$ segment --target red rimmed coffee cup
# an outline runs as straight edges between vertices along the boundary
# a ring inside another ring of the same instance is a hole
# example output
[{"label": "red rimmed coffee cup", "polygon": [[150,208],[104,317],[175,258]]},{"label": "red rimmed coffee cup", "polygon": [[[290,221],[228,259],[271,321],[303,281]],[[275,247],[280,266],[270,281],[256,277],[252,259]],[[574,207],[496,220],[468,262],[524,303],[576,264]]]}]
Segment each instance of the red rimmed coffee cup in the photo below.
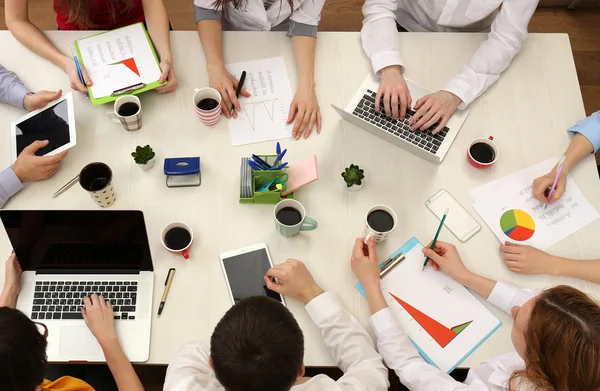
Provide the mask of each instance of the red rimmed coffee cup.
[{"label": "red rimmed coffee cup", "polygon": [[189,251],[193,242],[193,232],[190,226],[182,222],[173,222],[164,227],[161,233],[161,242],[165,249],[172,253],[181,254],[185,259],[189,259]]},{"label": "red rimmed coffee cup", "polygon": [[222,104],[222,98],[219,92],[215,89],[208,87],[198,89],[194,89],[193,102],[196,114],[203,124],[207,126],[212,126],[216,124],[221,116]]},{"label": "red rimmed coffee cup", "polygon": [[497,146],[493,141],[493,137],[491,136],[488,138],[477,138],[471,142],[467,150],[467,157],[470,164],[477,168],[486,168],[491,166],[498,160],[499,154],[499,150]]}]

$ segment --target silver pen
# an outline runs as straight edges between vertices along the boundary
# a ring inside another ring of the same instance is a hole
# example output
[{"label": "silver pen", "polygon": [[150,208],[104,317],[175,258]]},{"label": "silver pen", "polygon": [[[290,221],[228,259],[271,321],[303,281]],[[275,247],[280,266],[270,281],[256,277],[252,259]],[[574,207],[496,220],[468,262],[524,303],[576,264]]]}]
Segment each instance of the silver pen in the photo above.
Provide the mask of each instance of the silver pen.
[{"label": "silver pen", "polygon": [[52,197],[52,198],[56,198],[57,197],[73,186],[74,184],[78,182],[79,178],[79,174],[58,190]]}]

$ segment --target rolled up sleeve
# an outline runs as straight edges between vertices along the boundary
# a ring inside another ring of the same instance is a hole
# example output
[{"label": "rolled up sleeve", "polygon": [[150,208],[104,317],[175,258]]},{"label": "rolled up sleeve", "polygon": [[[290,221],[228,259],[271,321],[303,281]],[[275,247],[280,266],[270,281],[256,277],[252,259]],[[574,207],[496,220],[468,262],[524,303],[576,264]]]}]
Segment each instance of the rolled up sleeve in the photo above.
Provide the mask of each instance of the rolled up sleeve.
[{"label": "rolled up sleeve", "polygon": [[300,6],[296,9],[294,11],[290,17],[290,25],[288,31],[288,36],[311,36],[316,37],[317,27],[320,21],[322,8],[325,0],[304,0]]},{"label": "rolled up sleeve", "polygon": [[24,97],[30,92],[23,84],[16,74],[8,70],[0,65],[0,102],[6,103],[19,108],[24,108]]},{"label": "rolled up sleeve", "polygon": [[296,36],[307,36],[315,38],[317,37],[317,33],[318,27],[315,25],[311,25],[297,22],[290,20],[287,36],[291,37]]},{"label": "rolled up sleeve", "polygon": [[530,299],[538,295],[538,292],[527,289],[521,289],[503,281],[498,281],[487,299],[487,301],[494,305],[508,314],[511,315],[511,308],[515,306],[521,306]]},{"label": "rolled up sleeve", "polygon": [[194,5],[195,17],[196,23],[203,20],[214,20],[221,21],[222,14],[222,10],[217,10],[204,8]]},{"label": "rolled up sleeve", "polygon": [[592,144],[594,148],[594,154],[600,149],[600,111],[597,111],[588,117],[584,119],[579,121],[568,130],[573,136],[577,133],[581,134],[589,140]]},{"label": "rolled up sleeve", "polygon": [[396,21],[397,0],[366,0],[362,9],[364,17],[363,24],[361,31],[361,39],[364,51],[370,59],[373,70],[378,76],[383,68],[394,65],[399,65],[404,70],[400,49],[400,41],[397,30]]}]

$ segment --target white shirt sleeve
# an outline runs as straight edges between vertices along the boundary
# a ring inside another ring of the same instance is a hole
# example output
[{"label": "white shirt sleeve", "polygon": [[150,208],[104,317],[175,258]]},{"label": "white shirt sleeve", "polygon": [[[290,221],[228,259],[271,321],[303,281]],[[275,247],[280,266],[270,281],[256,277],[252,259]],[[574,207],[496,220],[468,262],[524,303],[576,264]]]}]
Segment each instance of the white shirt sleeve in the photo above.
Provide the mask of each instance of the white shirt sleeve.
[{"label": "white shirt sleeve", "polygon": [[489,296],[487,300],[489,302],[510,315],[511,313],[511,308],[515,306],[521,306],[530,299],[538,295],[537,291],[526,289],[522,289],[502,281],[498,281]]},{"label": "white shirt sleeve", "polygon": [[464,66],[463,71],[445,85],[443,89],[452,92],[464,101],[459,105],[459,109],[464,109],[499,79],[500,75],[510,64],[515,55],[521,50],[522,41],[527,37],[527,26],[540,0],[504,0],[501,9],[491,26],[491,30],[486,41],[481,44],[471,59],[468,65]]},{"label": "white shirt sleeve", "polygon": [[[304,0],[300,6],[294,10],[290,18],[293,21],[298,23],[305,24],[313,26],[318,26],[320,21],[321,13],[325,0]],[[288,0],[281,0],[286,1]]]},{"label": "white shirt sleeve", "polygon": [[381,69],[393,65],[400,65],[404,71],[400,51],[400,41],[398,37],[396,23],[396,12],[398,4],[398,0],[366,0],[362,9],[364,18],[361,33],[361,39],[364,51],[370,59],[374,71],[379,77]]},{"label": "white shirt sleeve", "polygon": [[189,342],[181,347],[171,360],[167,370],[163,391],[182,391],[180,390],[193,391],[217,390],[222,388],[209,364],[210,351],[208,345],[198,342]]},{"label": "white shirt sleeve", "polygon": [[344,391],[376,391],[387,390],[389,386],[388,379],[388,372],[382,361],[381,357],[374,348],[372,340],[360,324],[342,305],[337,297],[332,292],[327,292],[318,296],[306,305],[306,310],[315,324],[320,330],[325,343],[332,355],[337,365],[345,374],[337,381],[337,385]]}]

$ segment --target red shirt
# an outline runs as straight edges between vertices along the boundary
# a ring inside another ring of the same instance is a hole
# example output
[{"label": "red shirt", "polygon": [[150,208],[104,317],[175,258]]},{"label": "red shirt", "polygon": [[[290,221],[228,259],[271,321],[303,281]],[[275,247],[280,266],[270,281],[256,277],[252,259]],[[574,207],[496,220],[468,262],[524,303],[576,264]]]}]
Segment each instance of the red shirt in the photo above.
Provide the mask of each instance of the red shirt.
[{"label": "red shirt", "polygon": [[[88,29],[97,30],[110,30],[136,23],[145,21],[145,17],[143,11],[142,0],[133,0],[133,7],[128,13],[119,13],[120,4],[116,3],[117,13],[115,22],[112,21],[109,4],[110,0],[83,0],[89,2],[89,10],[93,26]],[[68,15],[66,4],[58,0],[54,0],[54,7],[56,14],[57,23],[60,30],[82,30],[76,23],[67,23]]]}]

